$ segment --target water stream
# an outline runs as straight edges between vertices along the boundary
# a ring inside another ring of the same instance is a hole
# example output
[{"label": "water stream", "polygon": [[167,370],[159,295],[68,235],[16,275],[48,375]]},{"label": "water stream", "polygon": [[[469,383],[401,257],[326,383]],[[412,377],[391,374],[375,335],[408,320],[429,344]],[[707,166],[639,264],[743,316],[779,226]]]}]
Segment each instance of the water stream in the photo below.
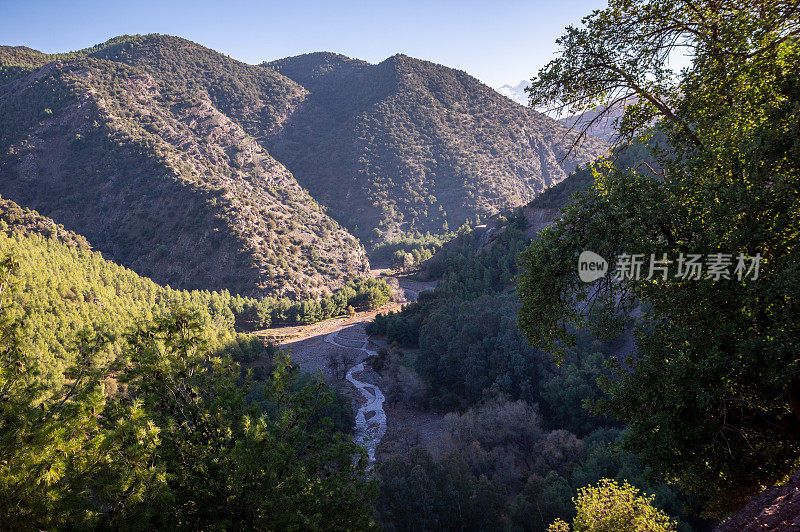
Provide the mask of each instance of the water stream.
[{"label": "water stream", "polygon": [[[360,381],[356,376],[365,370],[365,362],[362,361],[349,369],[346,374],[346,378],[361,394],[365,400],[364,404],[359,407],[355,419],[355,434],[354,441],[367,449],[370,465],[374,464],[377,447],[386,431],[386,414],[383,408],[385,397],[381,390],[375,385]],[[338,347],[360,351],[364,353],[364,358],[378,353],[368,349],[368,339],[362,323],[328,334],[325,340]]]}]

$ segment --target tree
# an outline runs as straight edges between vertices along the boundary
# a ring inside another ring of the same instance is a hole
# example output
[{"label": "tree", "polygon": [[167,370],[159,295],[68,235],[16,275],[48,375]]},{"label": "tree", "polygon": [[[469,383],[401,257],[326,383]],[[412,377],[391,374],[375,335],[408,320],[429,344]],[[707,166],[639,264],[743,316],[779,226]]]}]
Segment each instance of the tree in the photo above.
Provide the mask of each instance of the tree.
[{"label": "tree", "polygon": [[379,468],[380,482],[377,508],[381,521],[394,530],[501,530],[502,488],[497,482],[491,482],[483,475],[477,476],[472,473],[463,459],[457,455],[448,455],[440,462],[434,461],[430,453],[420,446],[410,450],[407,460],[398,456],[389,459]]},{"label": "tree", "polygon": [[131,513],[146,512],[158,528],[204,528],[217,523],[229,528],[288,529],[305,527],[345,529],[370,527],[372,485],[365,475],[366,459],[362,449],[331,429],[330,420],[313,423],[316,412],[331,401],[330,392],[312,382],[293,392],[291,384],[298,374],[286,356],[279,357],[273,376],[267,387],[263,413],[245,401],[246,387],[241,386],[239,367],[209,353],[196,320],[189,314],[177,313],[133,332],[130,336],[129,363],[119,380],[128,384],[133,400],[141,402],[155,425],[162,428],[158,451],[169,491],[169,510],[151,512],[151,508],[134,508]]},{"label": "tree", "polygon": [[[615,480],[601,479],[597,486],[580,488],[578,496],[575,500],[577,514],[573,521],[574,532],[615,532],[619,531],[636,532],[670,532],[676,530],[676,524],[665,514],[652,505],[654,496],[640,496],[635,488],[624,482],[620,485]],[[569,532],[570,526],[559,518],[548,528],[548,532]]]},{"label": "tree", "polygon": [[[257,383],[234,363],[201,312],[178,309],[128,326],[119,357],[108,365],[98,355],[113,339],[99,327],[81,332],[70,343],[74,350],[64,383],[41,379],[41,361],[27,350],[26,328],[8,297],[15,261],[7,258],[0,268],[0,523],[14,530],[131,528],[136,529],[281,529],[320,528],[345,530],[374,528],[371,509],[376,486],[366,473],[367,453],[334,427],[329,414],[333,395],[322,383],[301,379],[287,357],[278,355],[271,380]],[[112,394],[105,384],[118,388]],[[250,400],[260,392],[261,401]]]},{"label": "tree", "polygon": [[[609,161],[594,166],[595,185],[566,208],[564,216],[523,254],[519,291],[523,304],[519,315],[520,327],[531,342],[559,354],[572,342],[572,332],[592,313],[595,332],[612,336],[626,326],[634,327],[638,352],[618,364],[615,379],[604,383],[609,396],[600,407],[630,424],[624,445],[664,475],[701,496],[712,514],[734,509],[747,496],[791,472],[800,457],[800,322],[796,287],[800,279],[800,218],[796,215],[800,190],[800,134],[796,127],[800,105],[800,17],[796,3],[768,0],[741,2],[612,0],[607,9],[584,18],[584,28],[570,28],[561,40],[562,54],[543,69],[531,89],[532,101],[576,108],[611,103],[614,97],[639,97],[621,119],[621,133],[629,139],[647,137],[655,120],[664,139],[653,147],[662,172],[619,170]],[[611,259],[627,252],[677,260],[681,253],[724,254],[735,263],[738,256],[761,256],[759,277],[737,275],[731,266],[730,278],[676,279],[676,264],[668,277],[613,280],[608,276],[593,283],[582,283],[576,274],[576,256],[586,249]],[[668,74],[664,61],[680,46],[690,51],[693,64],[678,75]],[[629,316],[634,307],[644,311],[635,322]]]},{"label": "tree", "polygon": [[[9,287],[16,264],[15,258],[9,257],[2,262],[0,293],[0,518],[6,527],[19,530],[50,528],[68,521],[75,526],[87,527],[95,523],[95,515],[85,503],[84,493],[91,485],[91,481],[104,470],[101,461],[105,453],[119,451],[112,431],[104,432],[95,415],[103,409],[105,401],[97,373],[92,367],[93,357],[103,340],[102,335],[92,339],[85,337],[80,340],[78,350],[82,355],[71,369],[72,383],[50,389],[39,380],[39,369],[34,358],[25,351],[22,336],[22,323],[10,312]],[[141,426],[139,412],[133,412],[129,422],[141,428],[141,450],[152,449],[154,433]],[[107,494],[115,492],[118,485],[110,485],[97,494],[99,503],[108,503]],[[128,484],[131,493],[137,492],[140,486],[139,481]],[[131,471],[133,481],[140,471]],[[126,428],[118,426],[119,434]]]},{"label": "tree", "polygon": [[[626,113],[618,123],[618,140],[629,139],[657,119],[666,119],[679,130],[684,139],[697,146],[703,143],[696,131],[693,117],[687,115],[679,105],[684,95],[680,81],[668,67],[669,58],[676,53],[690,54],[695,60],[695,66],[708,67],[710,75],[721,74],[733,63],[766,57],[799,34],[798,7],[794,2],[778,0],[760,0],[743,5],[735,0],[671,2],[667,0],[629,1],[610,1],[608,9],[595,11],[584,19],[582,28],[568,27],[566,33],[557,40],[562,52],[540,71],[528,90],[532,106],[549,105],[555,110],[575,114],[591,109],[598,111],[595,117],[585,123],[574,143],[579,143],[593,123],[607,119],[615,106],[626,105]],[[735,95],[734,87],[727,87],[728,95]],[[730,99],[724,102],[731,104],[736,100]]]}]

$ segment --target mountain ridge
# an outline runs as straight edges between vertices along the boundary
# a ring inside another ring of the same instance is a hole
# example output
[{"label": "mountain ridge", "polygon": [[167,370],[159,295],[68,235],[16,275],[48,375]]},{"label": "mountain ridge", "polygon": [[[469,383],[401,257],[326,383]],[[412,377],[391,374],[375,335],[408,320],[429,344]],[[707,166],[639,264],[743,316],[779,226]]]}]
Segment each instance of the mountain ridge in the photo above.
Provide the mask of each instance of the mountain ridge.
[{"label": "mountain ridge", "polygon": [[387,241],[411,229],[436,233],[525,203],[546,188],[564,179],[571,168],[605,151],[605,144],[595,139],[563,161],[570,133],[551,119],[511,102],[466,73],[398,53],[376,64],[328,52],[311,53],[256,65],[249,65],[182,38],[153,34],[142,36],[121,36],[81,51],[49,55],[22,47],[0,47],[0,177],[0,193],[81,233],[114,260],[162,283],[182,288],[227,289],[250,296],[276,295],[302,299],[331,291],[370,267],[363,247],[353,235],[368,243]]},{"label": "mountain ridge", "polygon": [[[89,57],[53,62],[0,88],[0,116],[11,114],[28,100],[42,100],[39,78],[45,79],[50,89],[43,91],[55,98],[40,121],[9,120],[0,140],[5,155],[1,164],[8,179],[0,180],[4,195],[60,221],[84,235],[118,262],[160,282],[184,288],[229,289],[248,295],[276,294],[300,297],[345,283],[345,278],[368,271],[368,263],[361,247],[321,210],[285,169],[203,96],[171,91],[139,68]],[[318,256],[333,263],[311,265]],[[291,259],[297,264],[281,264]]]},{"label": "mountain ridge", "polygon": [[[312,194],[329,207],[332,215],[361,238],[369,238],[368,229],[377,229],[385,234],[399,233],[404,222],[412,229],[439,231],[446,224],[456,227],[475,216],[487,216],[524,203],[546,188],[563,179],[576,164],[587,162],[606,149],[605,143],[592,138],[563,162],[570,136],[569,130],[542,114],[509,101],[467,73],[398,53],[375,65],[337,55],[335,64],[327,54],[307,54],[266,63],[309,89],[309,107],[316,110],[318,122],[328,124],[328,136],[308,142],[311,147],[300,156],[292,148],[305,140],[293,128],[292,120],[287,121],[287,131],[270,139],[266,144]],[[365,210],[354,214],[345,203],[324,195],[340,174],[354,176],[345,195],[358,197]],[[349,113],[332,113],[345,93],[360,104],[351,106]],[[318,158],[329,162],[324,169],[313,163]],[[352,95],[351,87],[367,86]],[[393,181],[385,175],[402,177]],[[387,189],[399,192],[392,194],[382,192]]]}]

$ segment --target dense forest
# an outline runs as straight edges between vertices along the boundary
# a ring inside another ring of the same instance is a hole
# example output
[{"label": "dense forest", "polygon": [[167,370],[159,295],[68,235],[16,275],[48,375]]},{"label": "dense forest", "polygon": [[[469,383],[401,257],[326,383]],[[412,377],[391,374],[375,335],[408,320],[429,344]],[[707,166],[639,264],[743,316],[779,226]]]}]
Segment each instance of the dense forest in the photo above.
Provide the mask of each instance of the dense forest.
[{"label": "dense forest", "polygon": [[[662,170],[638,174],[608,165],[599,166],[594,186],[566,208],[563,216],[524,253],[518,293],[523,303],[518,323],[531,343],[558,354],[573,342],[572,332],[595,314],[596,332],[611,335],[628,327],[638,346],[634,355],[617,359],[618,376],[605,383],[606,395],[598,407],[628,425],[623,447],[679,486],[696,494],[709,515],[723,516],[743,505],[754,494],[796,472],[798,453],[798,337],[797,265],[798,258],[798,102],[800,75],[797,8],[782,2],[766,1],[749,4],[711,3],[692,13],[691,4],[621,3],[589,17],[581,29],[572,29],[561,41],[562,53],[542,70],[530,89],[533,101],[562,107],[595,105],[599,93],[626,99],[638,94],[638,102],[628,107],[620,123],[620,133],[631,139],[649,137],[655,120],[665,140],[654,152]],[[608,277],[593,284],[582,283],[575,274],[575,254],[587,249],[620,262],[621,253],[641,254],[673,261],[663,275]],[[673,49],[674,37],[691,32],[692,65],[675,76],[669,75],[663,60]],[[705,257],[700,276],[680,277],[681,261],[690,253]],[[737,273],[737,264],[751,256],[758,275]],[[629,61],[625,79],[606,65]],[[716,276],[713,257],[722,257],[721,274]],[[609,43],[597,55],[593,42]],[[669,16],[679,23],[661,24]]]},{"label": "dense forest", "polygon": [[[423,272],[441,278],[439,286],[399,313],[379,316],[369,329],[395,343],[375,360],[380,370],[396,376],[420,407],[449,412],[446,440],[388,460],[380,472],[378,515],[388,529],[445,528],[567,530],[667,530],[709,527],[699,516],[724,520],[752,495],[797,473],[797,309],[798,93],[797,6],[769,1],[752,3],[612,2],[563,35],[560,54],[540,72],[529,90],[532,102],[574,113],[588,108],[616,114],[619,137],[633,147],[626,157],[620,151],[584,168],[522,209],[445,245]],[[717,276],[711,267],[695,279],[655,275],[604,277],[590,285],[577,276],[578,255],[587,249],[618,262],[625,252],[660,258],[696,253],[730,258],[728,272]],[[674,75],[664,63],[675,46],[688,46],[693,56],[691,66]],[[749,277],[733,270],[738,257],[758,257],[761,268]],[[782,522],[789,527],[797,512],[787,506]],[[764,529],[759,516],[750,514],[751,529]],[[613,102],[631,102],[621,116]],[[401,508],[416,503],[411,518]],[[778,503],[768,513],[783,511]]]},{"label": "dense forest", "polygon": [[[62,382],[64,369],[73,362],[69,355],[75,335],[79,330],[103,328],[111,338],[119,337],[132,322],[151,319],[177,308],[188,308],[198,313],[205,330],[217,332],[210,348],[224,351],[236,361],[245,362],[255,359],[265,348],[256,337],[234,332],[235,325],[241,330],[254,330],[278,325],[309,324],[353,311],[379,308],[389,301],[392,289],[384,280],[356,278],[326,297],[299,301],[269,298],[255,299],[231,294],[227,291],[214,292],[177,290],[161,286],[146,278],[103,258],[101,254],[91,250],[87,240],[31,210],[21,208],[13,202],[0,198],[0,254],[14,256],[17,263],[13,280],[5,295],[16,303],[7,313],[25,318],[20,326],[28,355],[40,358],[43,379],[49,382]],[[97,357],[107,362],[119,355],[119,342],[109,340]]]},{"label": "dense forest", "polygon": [[[265,528],[265,523],[283,528],[314,526],[345,530],[370,528],[374,485],[365,473],[366,454],[349,440],[352,420],[351,402],[314,377],[300,374],[289,358],[255,337],[234,331],[237,306],[263,302],[230,296],[227,292],[179,291],[161,286],[92,252],[86,240],[34,212],[2,199],[0,219],[0,252],[3,257],[0,290],[0,523],[8,530],[85,529]],[[331,305],[367,305],[388,293],[365,281],[349,285],[332,296]],[[258,371],[244,371],[238,364],[258,357],[269,362]]]},{"label": "dense forest", "polygon": [[218,334],[197,312],[175,309],[146,320],[130,321],[117,338],[118,353],[111,361],[102,356],[115,337],[100,326],[75,332],[70,339],[68,381],[61,384],[42,383],[41,372],[48,364],[27,347],[29,338],[15,314],[16,305],[5,297],[18,260],[12,254],[3,263],[2,347],[0,354],[0,512],[4,528],[16,530],[119,528],[130,529],[221,528],[250,529],[316,527],[345,530],[370,528],[372,483],[365,474],[366,454],[341,433],[328,412],[335,398],[325,386],[299,378],[286,357],[275,357],[273,374],[265,378],[242,372],[219,345]]},{"label": "dense forest", "polygon": [[[604,396],[598,380],[613,375],[606,362],[625,348],[625,339],[605,341],[592,334],[588,327],[577,332],[577,341],[558,365],[549,353],[531,347],[516,324],[520,303],[513,290],[519,255],[531,243],[529,221],[524,212],[550,211],[561,191],[536,199],[523,209],[487,221],[494,229],[490,246],[485,241],[486,229],[477,229],[455,238],[424,266],[423,275],[441,279],[434,291],[421,293],[419,301],[396,313],[378,315],[368,326],[369,333],[385,336],[396,347],[381,351],[372,364],[383,374],[400,376],[392,394],[416,408],[447,413],[447,443],[430,448],[418,447],[407,456],[391,457],[380,469],[378,512],[382,525],[388,529],[546,530],[555,519],[572,519],[576,511],[572,501],[578,489],[606,478],[624,479],[636,488],[654,496],[654,506],[666,512],[682,531],[701,523],[693,513],[694,501],[690,496],[651,477],[652,472],[636,455],[617,449],[627,428],[614,417],[593,412],[588,406]],[[580,170],[560,184],[575,191],[591,187],[591,172]],[[470,505],[470,512],[456,510],[457,499],[468,500],[478,489],[482,505]]]}]

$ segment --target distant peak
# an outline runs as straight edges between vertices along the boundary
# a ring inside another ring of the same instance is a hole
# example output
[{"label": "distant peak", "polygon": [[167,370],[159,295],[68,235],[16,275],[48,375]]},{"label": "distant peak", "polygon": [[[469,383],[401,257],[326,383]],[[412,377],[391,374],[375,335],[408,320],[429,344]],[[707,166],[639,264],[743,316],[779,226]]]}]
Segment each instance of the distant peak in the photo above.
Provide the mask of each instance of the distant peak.
[{"label": "distant peak", "polygon": [[293,56],[291,56],[273,61],[274,62],[296,60],[303,60],[301,59],[309,60],[313,59],[322,60],[355,61],[359,61],[357,59],[353,59],[340,53],[325,51],[318,51],[314,52],[310,52]]},{"label": "distant peak", "polygon": [[524,90],[530,85],[530,81],[526,80],[522,80],[517,84],[513,86],[509,84],[506,84],[500,87],[496,88],[496,91],[502,95],[521,105],[526,106],[528,105],[528,95]]}]

